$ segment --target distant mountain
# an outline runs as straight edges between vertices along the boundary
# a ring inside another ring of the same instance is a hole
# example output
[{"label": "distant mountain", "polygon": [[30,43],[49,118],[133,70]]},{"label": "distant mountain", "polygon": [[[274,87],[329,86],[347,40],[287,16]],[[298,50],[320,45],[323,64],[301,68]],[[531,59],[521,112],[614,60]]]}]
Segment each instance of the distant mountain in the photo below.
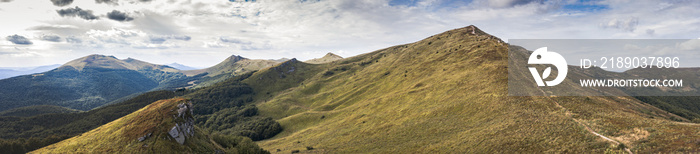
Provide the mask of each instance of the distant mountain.
[{"label": "distant mountain", "polygon": [[189,76],[206,73],[206,76],[198,80],[195,87],[198,88],[211,85],[213,84],[235,76],[269,67],[282,62],[281,60],[270,60],[250,59],[242,57],[238,55],[232,55],[223,61],[214,66],[208,68],[196,70],[181,71],[185,74]]},{"label": "distant mountain", "polygon": [[182,71],[170,66],[154,64],[131,58],[120,60],[113,56],[97,55],[89,55],[68,62],[55,69],[46,72],[21,76],[0,80],[0,111],[15,108],[36,105],[52,105],[81,110],[89,110],[100,106],[123,97],[152,90],[173,89],[188,87],[194,87],[199,88],[211,85],[235,76],[275,65],[281,62],[281,60],[255,60],[233,55],[215,66],[204,69]]},{"label": "distant mountain", "polygon": [[137,111],[78,136],[48,146],[29,153],[149,153],[267,153],[258,147],[249,139],[241,137],[212,134],[207,133],[194,125],[194,116],[192,110],[194,106],[186,100],[181,98],[176,98],[157,101]]},{"label": "distant mountain", "polygon": [[88,110],[103,105],[108,102],[132,94],[148,91],[168,82],[187,77],[176,69],[165,65],[158,65],[145,62],[130,58],[123,60],[119,60],[113,56],[95,55],[90,55],[69,62],[53,70],[41,73],[14,77],[6,79],[0,80],[0,111],[20,107],[36,105],[52,105],[66,107],[81,110]]},{"label": "distant mountain", "polygon": [[[312,64],[292,59],[257,70],[242,68],[258,66],[240,62],[249,60],[235,55],[214,67],[187,72],[201,84],[212,83],[206,87],[176,91],[187,94],[179,97],[157,101],[137,111],[85,133],[38,150],[33,153],[254,153],[263,152],[248,139],[225,135],[238,135],[250,137],[263,148],[278,153],[548,153],[650,153],[697,152],[700,127],[679,116],[645,103],[634,97],[614,97],[508,96],[508,78],[529,79],[529,72],[509,72],[510,67],[527,68],[519,65],[509,66],[509,59],[527,57],[531,52],[517,46],[510,45],[474,26],[469,26],[444,32],[413,43],[398,45],[329,63]],[[11,132],[20,128],[28,132],[40,130],[45,133],[55,132],[46,124],[36,124],[39,117],[0,117],[14,122],[2,124],[15,126],[0,130]],[[584,88],[550,89],[528,85],[523,91],[547,94],[551,90],[593,93],[598,91]],[[73,116],[100,110],[105,113],[91,115],[90,121],[111,121],[99,117],[115,110],[103,111],[123,103],[119,103],[90,111],[73,114],[56,114]],[[571,69],[569,76],[573,78],[591,77],[603,72],[598,70],[586,71]],[[77,122],[70,122],[63,130],[85,125]],[[577,84],[571,78],[560,84],[566,85]],[[114,61],[104,65],[118,69],[121,65],[111,65]],[[610,92],[626,92],[618,89]],[[0,133],[9,136],[14,134]]]},{"label": "distant mountain", "polygon": [[196,68],[192,67],[177,63],[170,63],[172,64],[167,64],[167,65],[180,70],[195,70],[199,68]]},{"label": "distant mountain", "polygon": [[307,63],[318,64],[327,63],[343,59],[343,57],[339,56],[329,52],[324,56],[320,58],[317,58],[305,61]]},{"label": "distant mountain", "polygon": [[34,67],[0,67],[0,79],[3,79],[16,76],[23,75],[45,72],[56,68],[62,65],[58,64],[55,64],[53,65],[49,65]]},{"label": "distant mountain", "polygon": [[124,60],[120,60],[113,56],[97,55],[95,54],[73,60],[59,67],[60,68],[72,67],[74,69],[81,71],[87,68],[113,69],[122,70],[159,70],[169,72],[178,72],[178,70],[172,67],[165,65],[158,65],[138,60],[132,58],[128,58]]}]

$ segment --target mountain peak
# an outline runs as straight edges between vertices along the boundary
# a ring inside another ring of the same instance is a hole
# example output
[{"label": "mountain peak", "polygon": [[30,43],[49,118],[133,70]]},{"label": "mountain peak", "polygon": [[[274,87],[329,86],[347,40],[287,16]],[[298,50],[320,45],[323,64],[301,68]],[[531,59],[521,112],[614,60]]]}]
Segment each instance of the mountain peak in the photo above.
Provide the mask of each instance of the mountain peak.
[{"label": "mountain peak", "polygon": [[344,58],[342,57],[337,55],[330,52],[329,51],[326,55],[320,58],[317,58],[305,61],[306,63],[317,64],[327,63],[342,59]]},{"label": "mountain peak", "polygon": [[239,55],[233,55],[231,56],[224,61],[229,61],[234,62],[239,61],[245,59],[249,59],[244,57],[243,57]]},{"label": "mountain peak", "polygon": [[78,70],[82,70],[85,68],[101,68],[122,69],[129,69],[121,63],[125,63],[113,56],[108,56],[96,54],[93,54],[73,60],[61,66],[60,68],[67,67],[72,67]]},{"label": "mountain peak", "polygon": [[323,57],[321,58],[328,58],[326,57],[331,58],[341,58],[342,60],[342,57],[338,55],[334,54],[330,52],[329,52]]},{"label": "mountain peak", "polygon": [[[478,41],[482,41],[487,40],[496,41],[497,43],[503,45],[501,44],[506,43],[499,38],[489,34],[483,31],[479,28],[478,27],[473,25],[468,26],[451,30],[435,35],[421,41],[430,42],[446,38],[453,39],[463,40],[469,38],[475,38],[477,42]],[[472,39],[467,39],[470,40],[474,40]]]},{"label": "mountain peak", "polygon": [[178,71],[166,66],[153,64],[132,58],[128,58],[123,60],[120,60],[114,56],[109,56],[96,54],[92,54],[87,56],[83,57],[70,61],[63,65],[58,68],[64,68],[71,67],[77,70],[82,70],[86,68],[96,68],[119,69],[135,70],[148,69],[160,69],[169,72]]},{"label": "mountain peak", "polygon": [[461,28],[459,29],[463,29],[469,31],[470,34],[475,35],[488,35],[490,34],[486,33],[474,25],[469,25],[469,26]]}]

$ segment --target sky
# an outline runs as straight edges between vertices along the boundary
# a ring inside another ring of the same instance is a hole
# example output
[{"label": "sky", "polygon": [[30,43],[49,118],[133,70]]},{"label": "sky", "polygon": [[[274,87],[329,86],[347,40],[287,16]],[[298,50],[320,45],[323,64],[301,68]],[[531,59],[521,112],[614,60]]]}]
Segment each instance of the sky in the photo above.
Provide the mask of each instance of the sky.
[{"label": "sky", "polygon": [[[302,60],[320,57],[329,52],[345,57],[349,57],[396,45],[411,43],[448,30],[474,25],[486,32],[504,40],[513,39],[696,39],[700,37],[700,1],[692,0],[465,0],[80,0],[0,0],[0,67],[19,67],[61,64],[77,58],[93,54],[112,55],[122,59],[129,57],[157,64],[177,63],[197,67],[209,67],[232,55],[238,55],[254,59],[296,58]],[[692,46],[700,48],[699,44]]]}]

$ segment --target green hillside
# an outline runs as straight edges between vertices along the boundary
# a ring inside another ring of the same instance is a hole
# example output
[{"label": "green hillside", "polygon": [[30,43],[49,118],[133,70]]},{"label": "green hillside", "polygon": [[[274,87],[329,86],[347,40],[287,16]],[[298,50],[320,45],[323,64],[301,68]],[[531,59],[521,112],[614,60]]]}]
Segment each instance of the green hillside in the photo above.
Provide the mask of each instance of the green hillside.
[{"label": "green hillside", "polygon": [[25,153],[62,140],[88,131],[133,112],[155,101],[175,97],[176,93],[169,91],[155,91],[148,92],[122,102],[110,105],[84,112],[72,113],[64,113],[44,114],[28,117],[0,117],[0,139],[0,151],[4,151],[4,153]]},{"label": "green hillside", "polygon": [[90,131],[83,134],[37,150],[30,153],[203,153],[228,152],[253,153],[267,153],[256,146],[251,140],[229,136],[215,135],[208,134],[197,127],[191,124],[193,117],[190,110],[193,106],[186,100],[181,98],[176,98],[157,101],[135,112]]},{"label": "green hillside", "polygon": [[[547,95],[557,94],[586,95],[592,96],[601,95],[630,96],[634,96],[635,99],[676,115],[667,117],[675,121],[688,122],[692,121],[696,122],[700,122],[700,105],[697,95],[700,89],[700,85],[693,84],[700,81],[697,77],[699,68],[659,68],[633,69],[623,72],[615,72],[607,71],[597,67],[586,69],[582,69],[577,66],[569,66],[569,71],[566,82],[560,83],[566,86],[542,87],[535,89],[530,85],[508,85],[511,89],[510,93],[539,93],[543,92]],[[666,87],[648,88],[614,88],[610,87],[586,88],[569,88],[572,87],[579,87],[580,83],[580,79],[589,79],[592,78],[615,78],[619,79],[632,78],[646,78],[650,79],[669,78],[685,79],[686,84],[682,87],[678,87],[670,88]],[[513,62],[509,71],[509,77],[529,81],[529,72],[525,66],[517,66],[515,64],[525,64],[528,57],[531,52],[519,46],[510,46],[511,55],[510,56]],[[527,83],[525,82],[516,82],[519,83]]]},{"label": "green hillside", "polygon": [[[415,43],[396,46],[322,65],[300,64],[284,69],[263,69],[242,82],[250,84],[257,93],[256,100],[261,114],[276,118],[285,130],[271,139],[258,142],[263,148],[272,151],[290,152],[296,150],[307,151],[306,147],[313,147],[308,152],[387,153],[465,153],[550,152],[578,153],[615,151],[622,152],[627,148],[634,152],[692,151],[700,146],[693,141],[699,136],[700,127],[694,124],[674,122],[668,119],[675,116],[629,97],[507,97],[507,71],[508,45],[499,39],[483,32],[474,26],[470,26],[435,35]],[[592,132],[612,138],[611,142]],[[277,93],[269,89],[284,89]]]},{"label": "green hillside", "polygon": [[[100,121],[107,124],[86,133],[36,151],[38,153],[51,152],[58,153],[71,152],[102,153],[107,152],[154,153],[211,153],[217,150],[236,153],[264,152],[250,141],[256,141],[264,150],[283,153],[296,152],[321,153],[508,153],[519,152],[542,153],[641,153],[698,152],[699,124],[687,123],[691,119],[678,113],[693,112],[692,103],[657,97],[655,101],[686,110],[675,112],[639,97],[556,97],[508,96],[508,77],[523,78],[529,74],[509,73],[508,58],[527,56],[531,52],[519,47],[509,45],[472,25],[438,34],[414,43],[396,46],[327,63],[311,64],[292,59],[263,69],[213,76],[202,74],[178,80],[212,79],[209,86],[175,91],[184,98],[155,101],[176,96],[173,92],[161,91],[163,97],[150,97],[146,94],[133,98],[135,104],[151,104],[133,113],[133,105],[119,113],[130,114],[115,121],[108,118],[63,123],[57,128],[43,124],[34,124],[28,119],[42,117],[0,117],[9,122],[6,133],[16,131],[28,136],[73,128],[83,128],[67,134],[81,133],[102,124],[82,122]],[[174,124],[189,121],[194,125],[195,135],[181,146],[165,134]],[[592,70],[570,69],[569,76],[562,84],[577,84],[574,79],[595,76],[624,76],[628,74]],[[554,90],[560,90],[593,94],[601,91],[580,88],[566,89],[550,89],[531,87],[522,90],[526,92],[547,94]],[[170,118],[177,110],[174,104],[193,103],[192,113],[184,119]],[[63,114],[67,115],[94,113],[93,117],[104,115],[118,115],[104,113],[114,106],[133,104],[122,102],[87,112]],[[21,141],[0,141],[0,149]],[[137,140],[149,133],[154,133],[144,141]],[[623,93],[628,91],[613,89],[606,92]],[[241,61],[243,57],[235,58],[229,61]],[[509,53],[508,48],[521,50]]]},{"label": "green hillside", "polygon": [[21,76],[0,80],[0,111],[21,107],[37,105],[51,105],[86,111],[103,105],[109,102],[129,95],[148,91],[157,87],[162,83],[187,77],[184,74],[178,73],[176,69],[161,65],[156,65],[132,59],[120,60],[111,56],[91,55],[71,61],[56,69],[44,73]]}]

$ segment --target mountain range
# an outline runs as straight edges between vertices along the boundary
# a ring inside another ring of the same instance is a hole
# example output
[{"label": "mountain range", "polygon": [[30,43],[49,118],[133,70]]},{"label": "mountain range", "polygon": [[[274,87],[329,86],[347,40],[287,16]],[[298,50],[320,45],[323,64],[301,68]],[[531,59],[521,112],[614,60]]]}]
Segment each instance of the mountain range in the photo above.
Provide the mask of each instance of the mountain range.
[{"label": "mountain range", "polygon": [[[132,59],[120,60],[109,56],[93,55],[72,61],[54,70],[41,74],[11,78],[13,82],[0,80],[0,84],[20,83],[9,89],[30,89],[31,94],[12,93],[25,99],[56,89],[67,93],[48,97],[33,97],[38,99],[71,100],[123,100],[98,108],[84,107],[87,112],[57,113],[21,117],[13,116],[1,117],[0,131],[8,141],[0,140],[0,149],[21,149],[12,147],[22,146],[23,152],[39,148],[35,153],[63,152],[195,153],[229,152],[234,153],[298,153],[601,153],[638,153],[699,152],[700,125],[696,124],[691,114],[682,116],[661,106],[684,109],[683,113],[700,113],[693,108],[683,107],[697,105],[690,100],[680,104],[665,97],[557,96],[508,96],[508,78],[529,76],[524,73],[509,73],[508,63],[508,59],[527,56],[532,52],[508,43],[473,26],[468,26],[441,33],[413,43],[398,45],[347,58],[329,54],[321,58],[303,62],[296,59],[282,60],[253,60],[234,55],[214,66],[206,69],[181,71],[168,66],[150,64]],[[610,72],[570,69],[572,78],[590,77]],[[68,136],[72,138],[58,142],[62,137],[44,141],[34,141],[31,137],[47,137],[51,134]],[[47,120],[53,117],[87,117],[80,121],[64,120]],[[106,94],[119,89],[126,91],[121,99]],[[546,89],[532,87],[521,90],[527,92],[547,93]],[[598,92],[590,89],[564,89],[586,93]],[[74,99],[74,92],[90,97]],[[72,103],[45,103],[71,107]],[[138,95],[139,91],[165,89]],[[578,84],[568,78],[562,84]],[[12,132],[20,132],[24,136],[11,136]],[[33,85],[40,81],[52,86]],[[0,96],[9,98],[1,87]],[[81,128],[66,132],[61,132],[70,128]],[[92,86],[105,88],[81,89]],[[70,86],[65,87],[55,86],[59,83]],[[611,92],[631,92],[617,89]],[[36,122],[44,120],[53,121],[49,123]]]},{"label": "mountain range", "polygon": [[49,65],[34,67],[6,67],[0,68],[0,79],[3,79],[21,75],[25,75],[37,73],[45,72],[56,68],[62,65],[58,64],[55,64],[53,65]]},{"label": "mountain range", "polygon": [[[94,54],[76,59],[47,71],[0,80],[0,106],[0,111],[22,107],[33,108],[34,105],[48,105],[86,111],[103,105],[126,99],[147,91],[154,90],[185,88],[201,88],[234,76],[272,66],[288,59],[270,60],[264,60],[250,59],[234,55],[214,66],[203,69],[182,70],[166,65],[154,64],[131,58],[120,60],[113,56],[98,55]],[[32,69],[31,71],[47,68],[49,66]],[[187,66],[181,65],[175,65],[182,68]]]},{"label": "mountain range", "polygon": [[195,70],[199,68],[196,68],[192,67],[177,63],[172,63],[170,64],[166,64],[169,66],[175,68],[179,70]]},{"label": "mountain range", "polygon": [[110,101],[136,93],[144,92],[158,87],[160,83],[164,83],[174,79],[185,78],[184,74],[180,73],[174,68],[162,65],[157,65],[129,58],[130,59],[120,60],[112,56],[94,55],[90,55],[69,62],[55,69],[46,72],[29,75],[18,76],[6,79],[0,80],[0,111],[20,107],[36,105],[53,105],[86,111],[105,104]]}]

